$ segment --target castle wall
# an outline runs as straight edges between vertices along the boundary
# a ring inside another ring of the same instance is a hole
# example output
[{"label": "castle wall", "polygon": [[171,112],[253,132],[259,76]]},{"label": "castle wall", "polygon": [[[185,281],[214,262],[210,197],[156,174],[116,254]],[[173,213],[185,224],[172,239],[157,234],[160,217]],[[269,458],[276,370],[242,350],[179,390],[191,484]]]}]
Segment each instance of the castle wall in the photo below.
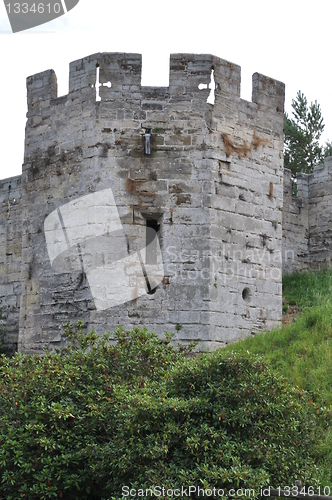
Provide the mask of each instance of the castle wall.
[{"label": "castle wall", "polygon": [[213,237],[212,249],[215,256],[220,256],[218,260],[218,271],[215,275],[216,297],[210,308],[216,339],[222,339],[226,343],[277,325],[281,318],[281,304],[282,296],[281,285],[282,187],[283,163],[282,157],[283,139],[283,84],[256,73],[253,77],[253,103],[232,97],[232,110],[227,99],[216,99],[215,110],[217,137],[219,132],[222,138],[219,144],[219,164],[214,162],[214,173],[215,191],[210,200],[214,209],[212,225]]},{"label": "castle wall", "polygon": [[283,272],[289,274],[295,271],[300,271],[309,268],[310,264],[309,247],[309,181],[310,176],[306,174],[297,174],[297,195],[293,197],[292,190],[291,171],[288,169],[284,169],[284,177],[283,181],[284,189],[283,203],[282,226],[283,237],[282,240],[282,250]]},{"label": "castle wall", "polygon": [[[126,328],[145,326],[160,335],[167,331],[175,334],[175,339],[185,343],[195,339],[211,349],[278,324],[281,318],[281,249],[283,116],[284,84],[258,74],[253,75],[253,102],[240,99],[240,67],[210,55],[174,54],[170,60],[170,85],[166,88],[141,87],[141,56],[137,54],[98,53],[70,64],[69,95],[57,98],[56,74],[51,70],[27,78],[28,113],[20,206],[22,221],[21,304],[19,322],[19,349],[26,352],[37,352],[64,344],[63,331],[66,322],[80,320],[98,332],[113,331],[119,324]],[[158,265],[150,265],[144,253],[148,225],[158,230]],[[90,195],[98,201],[93,218],[84,205],[91,201]],[[113,220],[114,234],[105,229],[105,213]],[[140,264],[144,270],[141,281],[135,281],[135,274]],[[126,263],[123,267],[110,271],[113,261]],[[150,152],[146,151],[146,134],[150,134]],[[156,270],[160,269],[160,254],[163,268],[162,281]]]},{"label": "castle wall", "polygon": [[6,335],[5,342],[7,351],[12,352],[17,349],[19,329],[19,316],[21,292],[21,251],[22,247],[21,238],[22,230],[21,207],[21,176],[17,176],[0,181],[0,302],[2,320],[0,323],[0,334],[5,331]]},{"label": "castle wall", "polygon": [[332,258],[332,219],[331,215],[332,211],[332,156],[325,159],[324,164],[315,167],[313,174],[309,176],[309,242],[310,264],[310,269],[322,269],[330,266]]},{"label": "castle wall", "polygon": [[313,174],[304,174],[300,173],[296,175],[297,191],[296,196],[292,196],[291,185],[291,172],[285,168],[284,181],[283,231],[283,272],[288,273],[308,269],[318,269],[330,267],[332,251],[332,221],[331,217],[332,203],[332,157],[326,158],[324,163],[314,168]]}]

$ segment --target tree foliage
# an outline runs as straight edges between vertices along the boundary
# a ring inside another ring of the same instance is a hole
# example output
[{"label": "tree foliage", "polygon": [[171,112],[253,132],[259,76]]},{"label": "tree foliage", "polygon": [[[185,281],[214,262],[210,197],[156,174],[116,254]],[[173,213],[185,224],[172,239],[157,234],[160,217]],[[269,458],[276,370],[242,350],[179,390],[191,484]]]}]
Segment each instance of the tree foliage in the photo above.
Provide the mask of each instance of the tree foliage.
[{"label": "tree foliage", "polygon": [[80,321],[76,326],[69,325],[66,332],[72,343],[66,348],[44,356],[17,354],[11,358],[0,357],[0,497],[7,500],[28,499],[120,499],[123,485],[139,490],[152,487],[179,488],[194,485],[204,488],[255,488],[257,496],[259,485],[291,485],[298,478],[313,485],[315,468],[312,456],[316,437],[316,417],[307,395],[299,390],[290,388],[284,380],[275,376],[259,358],[248,355],[226,355],[221,351],[190,358],[171,345],[171,337],[162,342],[154,334],[138,329],[126,333],[118,329],[110,340],[109,334],[100,339],[94,332],[85,335]]},{"label": "tree foliage", "polygon": [[324,157],[327,157],[332,156],[332,142],[328,141],[327,141],[325,145],[324,152]]},{"label": "tree foliage", "polygon": [[292,100],[292,106],[293,110],[291,119],[285,112],[285,135],[284,142],[285,146],[284,155],[284,167],[291,169],[293,176],[298,172],[311,173],[314,167],[323,161],[324,154],[323,149],[319,142],[320,138],[325,126],[323,122],[320,106],[316,101],[309,106],[307,99],[301,91],[298,91],[296,98]]}]

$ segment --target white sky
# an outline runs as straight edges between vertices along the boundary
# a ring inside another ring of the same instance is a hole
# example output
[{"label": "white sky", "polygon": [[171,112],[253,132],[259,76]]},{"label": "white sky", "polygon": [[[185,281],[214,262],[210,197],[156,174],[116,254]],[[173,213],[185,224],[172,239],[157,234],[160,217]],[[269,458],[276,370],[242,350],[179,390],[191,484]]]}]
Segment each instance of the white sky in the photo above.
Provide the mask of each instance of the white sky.
[{"label": "white sky", "polygon": [[240,65],[242,69],[241,97],[251,100],[251,75],[256,71],[286,83],[286,111],[291,112],[291,101],[300,89],[307,97],[309,102],[317,100],[321,107],[325,125],[323,141],[332,140],[332,93],[330,89],[332,72],[329,58],[331,25],[332,3],[325,0],[310,2],[293,0],[270,2],[266,0],[166,0],[162,2],[142,0],[80,0],[78,5],[67,14],[51,22],[24,32],[12,34],[4,5],[0,0],[0,107],[1,111],[0,130],[1,157],[0,162],[0,179],[20,174],[23,160],[24,132],[26,117],[26,77],[51,68],[55,70],[58,80],[58,95],[68,94],[68,80],[69,62],[97,52],[134,52],[143,54],[143,85],[168,85],[168,74],[169,54],[179,52],[210,53]]}]

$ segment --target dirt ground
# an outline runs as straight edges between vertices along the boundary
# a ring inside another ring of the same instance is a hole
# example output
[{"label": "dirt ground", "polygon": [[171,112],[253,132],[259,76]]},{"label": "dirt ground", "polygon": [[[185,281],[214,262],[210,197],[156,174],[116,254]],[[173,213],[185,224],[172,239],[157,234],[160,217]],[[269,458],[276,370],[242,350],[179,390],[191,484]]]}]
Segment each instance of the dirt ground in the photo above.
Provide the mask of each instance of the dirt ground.
[{"label": "dirt ground", "polygon": [[299,306],[295,305],[289,305],[288,308],[287,313],[283,313],[282,318],[282,324],[286,326],[293,322],[300,311],[301,309]]}]

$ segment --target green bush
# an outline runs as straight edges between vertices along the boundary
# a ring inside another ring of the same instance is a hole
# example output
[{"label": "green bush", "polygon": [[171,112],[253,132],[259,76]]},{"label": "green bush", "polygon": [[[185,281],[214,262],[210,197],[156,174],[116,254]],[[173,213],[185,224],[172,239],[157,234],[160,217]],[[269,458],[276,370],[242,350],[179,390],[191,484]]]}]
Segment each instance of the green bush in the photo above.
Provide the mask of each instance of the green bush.
[{"label": "green bush", "polygon": [[43,357],[17,354],[12,358],[1,357],[0,365],[0,499],[83,499],[120,498],[124,486],[137,489],[157,486],[174,489],[194,485],[203,488],[223,488],[238,487],[255,488],[257,495],[259,485],[281,486],[294,483],[296,479],[314,482],[315,468],[311,455],[316,434],[316,421],[306,394],[290,388],[284,380],[276,377],[259,358],[247,355],[226,355],[219,351],[189,359],[186,354],[172,347],[171,338],[162,341],[144,329],[125,333],[120,329],[114,334],[116,342],[111,343],[109,334],[100,339],[94,332],[84,335],[80,321],[75,327],[69,325],[66,332],[71,342],[70,346],[52,354],[46,353]]}]

